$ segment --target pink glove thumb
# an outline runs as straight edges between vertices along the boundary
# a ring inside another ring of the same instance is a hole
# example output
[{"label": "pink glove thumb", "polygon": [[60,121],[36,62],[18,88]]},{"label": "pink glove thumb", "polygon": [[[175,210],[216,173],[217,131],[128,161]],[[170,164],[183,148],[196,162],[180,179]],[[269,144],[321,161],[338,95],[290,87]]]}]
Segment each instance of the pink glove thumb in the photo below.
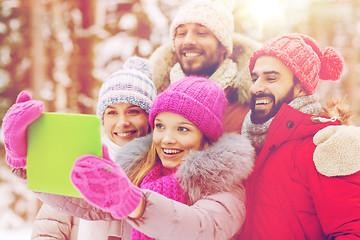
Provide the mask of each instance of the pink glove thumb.
[{"label": "pink glove thumb", "polygon": [[84,155],[77,159],[71,172],[71,180],[74,185],[88,202],[97,207],[111,213],[114,218],[120,219],[126,217],[138,207],[142,198],[142,191],[137,186],[133,185],[121,168],[111,160],[101,158],[91,155]]},{"label": "pink glove thumb", "polygon": [[18,96],[17,101],[7,112],[4,116],[2,126],[4,135],[4,139],[6,154],[6,160],[11,167],[17,168],[21,168],[26,166],[27,143],[26,134],[27,127],[35,120],[40,116],[43,111],[43,102],[31,99],[30,93],[26,91],[22,91]]}]

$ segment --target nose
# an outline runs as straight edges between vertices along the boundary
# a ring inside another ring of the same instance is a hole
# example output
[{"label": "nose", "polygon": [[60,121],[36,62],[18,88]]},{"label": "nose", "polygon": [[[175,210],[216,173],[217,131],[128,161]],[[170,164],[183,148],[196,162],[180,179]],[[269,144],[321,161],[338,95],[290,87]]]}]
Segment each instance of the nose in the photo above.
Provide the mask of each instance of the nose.
[{"label": "nose", "polygon": [[163,136],[162,141],[163,144],[168,145],[174,144],[176,143],[176,139],[174,135],[171,131],[166,131]]},{"label": "nose", "polygon": [[265,88],[260,78],[259,78],[251,85],[249,90],[251,94],[256,94],[261,93],[265,91]]},{"label": "nose", "polygon": [[191,32],[187,32],[184,38],[183,44],[186,45],[191,45],[195,44],[195,38],[193,33]]},{"label": "nose", "polygon": [[130,122],[127,116],[122,114],[119,114],[117,124],[117,126],[124,127],[126,127],[130,125]]}]

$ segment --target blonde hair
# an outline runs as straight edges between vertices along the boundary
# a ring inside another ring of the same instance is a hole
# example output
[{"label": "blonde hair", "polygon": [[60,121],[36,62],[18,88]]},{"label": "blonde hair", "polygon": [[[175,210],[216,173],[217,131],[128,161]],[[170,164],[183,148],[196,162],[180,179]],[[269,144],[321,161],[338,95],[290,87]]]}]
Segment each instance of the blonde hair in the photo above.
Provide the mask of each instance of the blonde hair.
[{"label": "blonde hair", "polygon": [[130,172],[128,175],[129,178],[134,185],[139,186],[142,181],[146,175],[150,172],[157,162],[160,161],[155,148],[154,143],[153,145],[152,143],[147,152],[147,155],[143,157],[133,169],[132,168]]}]

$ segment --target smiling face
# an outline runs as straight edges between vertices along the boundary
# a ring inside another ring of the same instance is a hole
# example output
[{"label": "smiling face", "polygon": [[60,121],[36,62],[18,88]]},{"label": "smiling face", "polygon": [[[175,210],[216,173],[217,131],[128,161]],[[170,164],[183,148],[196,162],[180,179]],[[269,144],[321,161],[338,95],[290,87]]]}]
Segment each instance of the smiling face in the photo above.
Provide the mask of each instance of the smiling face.
[{"label": "smiling face", "polygon": [[307,95],[302,85],[299,81],[294,82],[294,75],[290,69],[280,60],[272,56],[264,55],[259,57],[256,61],[251,75],[253,84],[250,88],[251,100],[250,104],[251,112],[251,121],[256,124],[260,124],[265,122],[276,115],[283,103],[290,103],[295,98]]},{"label": "smiling face", "polygon": [[162,112],[157,115],[154,121],[153,142],[157,153],[162,163],[165,168],[174,168],[180,165],[184,158],[190,150],[202,150],[208,146],[208,142],[206,141],[204,136],[197,127],[188,120],[180,115],[174,113],[168,112]]},{"label": "smiling face", "polygon": [[109,106],[105,109],[103,117],[104,127],[106,136],[112,141],[118,145],[121,146],[135,138],[145,136],[149,132],[150,126],[148,122],[148,114],[141,108],[135,105],[128,103],[117,103]]},{"label": "smiling face", "polygon": [[225,49],[210,30],[202,25],[193,23],[188,23],[179,25],[176,30],[174,42],[175,42],[175,52],[177,59],[180,64],[182,69],[187,76],[193,75],[200,76],[211,76],[223,61],[225,57],[226,51]]}]

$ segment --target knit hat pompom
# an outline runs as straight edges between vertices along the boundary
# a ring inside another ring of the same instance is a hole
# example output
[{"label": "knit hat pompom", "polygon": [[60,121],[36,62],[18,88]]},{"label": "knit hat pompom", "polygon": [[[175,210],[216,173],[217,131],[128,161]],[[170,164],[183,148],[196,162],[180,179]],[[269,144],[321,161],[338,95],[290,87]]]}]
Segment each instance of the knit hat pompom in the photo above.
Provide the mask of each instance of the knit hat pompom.
[{"label": "knit hat pompom", "polygon": [[112,104],[121,103],[130,103],[138,106],[148,113],[153,102],[157,94],[155,87],[152,80],[152,68],[147,59],[134,56],[129,58],[124,64],[122,69],[111,74],[104,82],[100,89],[96,113],[103,124],[103,115],[106,108]]},{"label": "knit hat pompom", "polygon": [[264,43],[262,47],[261,47],[252,54],[249,65],[250,73],[253,69],[257,58],[263,55],[269,55],[274,56],[281,60],[294,74],[304,86],[308,94],[313,94],[318,86],[319,79],[326,80],[339,80],[343,70],[344,65],[344,61],[340,53],[331,47],[326,47],[323,53],[322,53],[317,42],[311,37],[304,35],[295,33],[291,33],[272,38]]},{"label": "knit hat pompom", "polygon": [[154,129],[154,120],[157,115],[162,112],[170,112],[181,115],[192,123],[212,142],[217,141],[220,136],[222,136],[223,132],[222,122],[223,116],[227,102],[225,95],[221,87],[216,83],[207,79],[208,78],[189,76],[191,77],[186,77],[172,84],[162,93],[156,98],[151,108],[149,115],[149,121],[152,128]]},{"label": "knit hat pompom", "polygon": [[344,60],[340,53],[334,48],[332,47],[326,47],[324,51],[321,61],[321,68],[319,76],[321,80],[332,80],[334,81],[339,80],[344,68]]},{"label": "knit hat pompom", "polygon": [[128,58],[123,65],[123,68],[126,69],[134,69],[145,74],[148,78],[152,79],[153,75],[153,71],[152,67],[146,59],[140,57],[134,56],[129,58]]},{"label": "knit hat pompom", "polygon": [[232,13],[234,11],[235,5],[235,0],[221,0],[221,1],[228,10]]},{"label": "knit hat pompom", "polygon": [[234,0],[197,0],[193,1],[189,1],[183,6],[179,10],[176,16],[172,22],[170,26],[170,38],[172,42],[173,49],[175,49],[175,40],[176,30],[178,26],[182,24],[193,23],[199,24],[204,26],[209,29],[224,47],[226,50],[227,56],[231,55],[233,51],[233,41],[232,37],[234,32],[234,18],[232,14],[233,9],[235,4]]}]

